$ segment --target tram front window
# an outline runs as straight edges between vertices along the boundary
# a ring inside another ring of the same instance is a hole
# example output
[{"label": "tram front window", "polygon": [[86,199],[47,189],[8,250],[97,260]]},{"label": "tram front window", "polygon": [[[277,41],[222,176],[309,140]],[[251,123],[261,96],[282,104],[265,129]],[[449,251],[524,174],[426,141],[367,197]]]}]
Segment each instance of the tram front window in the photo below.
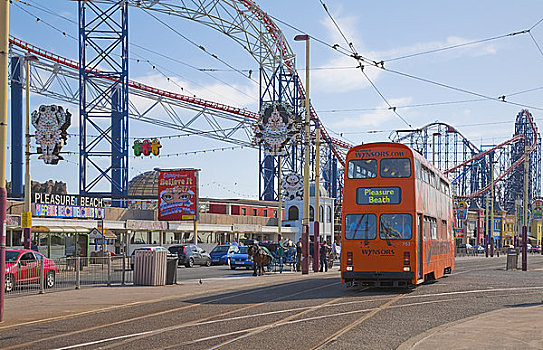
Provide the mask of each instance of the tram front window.
[{"label": "tram front window", "polygon": [[396,239],[401,240],[406,240],[411,239],[412,235],[412,214],[382,214],[380,217],[380,226],[379,235],[381,239],[388,240],[392,240]]},{"label": "tram front window", "polygon": [[375,239],[377,230],[376,219],[376,214],[350,214],[346,215],[345,222],[345,238],[351,240],[360,240]]}]

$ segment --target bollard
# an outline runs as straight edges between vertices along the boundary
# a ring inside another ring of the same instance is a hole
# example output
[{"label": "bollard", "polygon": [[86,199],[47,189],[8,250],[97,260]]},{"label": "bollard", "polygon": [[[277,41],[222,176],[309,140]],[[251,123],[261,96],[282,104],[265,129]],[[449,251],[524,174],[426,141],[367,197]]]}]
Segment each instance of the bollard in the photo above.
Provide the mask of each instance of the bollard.
[{"label": "bollard", "polygon": [[40,290],[39,294],[43,294],[44,293],[45,285],[44,286],[45,282],[44,265],[44,258],[43,256],[40,260]]},{"label": "bollard", "polygon": [[123,252],[122,259],[122,268],[121,285],[125,286],[125,279],[126,261],[126,252]]},{"label": "bollard", "polygon": [[111,286],[111,256],[108,252],[107,263],[107,286]]},{"label": "bollard", "polygon": [[75,289],[80,289],[80,259],[79,257],[75,257],[76,279],[76,284]]}]

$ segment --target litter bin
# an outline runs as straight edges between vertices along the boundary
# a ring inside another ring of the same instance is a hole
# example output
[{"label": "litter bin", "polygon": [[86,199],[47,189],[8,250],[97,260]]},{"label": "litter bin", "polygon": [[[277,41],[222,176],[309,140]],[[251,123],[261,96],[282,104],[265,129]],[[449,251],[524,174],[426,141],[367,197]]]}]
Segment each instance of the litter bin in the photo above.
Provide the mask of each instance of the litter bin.
[{"label": "litter bin", "polygon": [[175,257],[168,257],[167,260],[166,282],[167,285],[172,285],[177,283],[177,270],[178,258],[174,256]]},{"label": "litter bin", "polygon": [[507,253],[507,257],[506,270],[515,269],[517,269],[518,263],[518,255],[515,249],[509,249]]}]

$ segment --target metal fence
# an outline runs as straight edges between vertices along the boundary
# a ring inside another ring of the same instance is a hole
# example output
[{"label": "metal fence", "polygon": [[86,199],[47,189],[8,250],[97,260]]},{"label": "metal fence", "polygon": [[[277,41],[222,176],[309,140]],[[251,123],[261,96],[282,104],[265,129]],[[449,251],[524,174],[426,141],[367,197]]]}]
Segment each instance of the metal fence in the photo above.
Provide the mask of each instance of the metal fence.
[{"label": "metal fence", "polygon": [[41,261],[36,262],[32,265],[24,266],[24,269],[20,266],[10,274],[6,274],[7,283],[5,288],[6,296],[13,296],[45,293],[58,290],[77,289],[84,287],[118,285],[129,284],[133,283],[133,273],[131,266],[130,259],[123,256],[101,257],[79,258],[73,257],[54,259],[54,265]]}]

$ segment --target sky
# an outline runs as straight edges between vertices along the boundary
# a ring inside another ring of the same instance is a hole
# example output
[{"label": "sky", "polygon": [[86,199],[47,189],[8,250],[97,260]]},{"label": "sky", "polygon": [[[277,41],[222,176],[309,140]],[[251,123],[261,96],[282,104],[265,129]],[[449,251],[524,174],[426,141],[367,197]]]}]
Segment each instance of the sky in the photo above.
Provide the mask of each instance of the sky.
[{"label": "sky", "polygon": [[[297,69],[305,83],[305,44],[292,39],[298,33],[310,34],[310,95],[313,106],[330,135],[353,144],[387,141],[390,133],[398,129],[417,128],[436,121],[452,125],[477,146],[500,143],[510,138],[514,131],[515,118],[522,108],[529,108],[537,124],[543,122],[543,1],[410,1],[298,0],[264,0],[255,2],[276,22],[296,56]],[[248,71],[258,72],[258,64],[246,51],[227,36],[206,26],[177,17],[157,14],[152,15],[132,6],[129,10],[129,78],[156,87],[258,112],[258,78],[248,79]],[[200,168],[200,195],[204,197],[257,199],[259,190],[258,151],[198,136],[163,139],[161,154],[197,153],[172,157],[129,157],[129,178],[155,168]],[[77,2],[65,0],[28,0],[24,2],[15,1],[10,9],[10,35],[77,62],[78,58]],[[70,154],[56,166],[46,165],[34,155],[31,162],[32,179],[42,182],[51,179],[68,183],[68,193],[78,193],[78,155]],[[78,153],[78,106],[31,94],[31,111],[43,104],[60,103],[73,114],[68,143],[63,150]],[[178,131],[130,120],[130,137],[151,138],[155,136],[179,135]],[[336,44],[348,49],[348,41],[359,55],[377,62],[383,60],[386,70],[365,64],[363,75],[356,60],[330,47]],[[182,117],[188,120],[194,116],[194,111],[185,111]],[[152,117],[165,120],[169,117],[157,111]],[[144,109],[145,104],[134,98],[133,103]],[[218,60],[205,53],[214,53]],[[396,106],[396,113],[389,109]],[[500,100],[503,95],[507,103]]]}]

